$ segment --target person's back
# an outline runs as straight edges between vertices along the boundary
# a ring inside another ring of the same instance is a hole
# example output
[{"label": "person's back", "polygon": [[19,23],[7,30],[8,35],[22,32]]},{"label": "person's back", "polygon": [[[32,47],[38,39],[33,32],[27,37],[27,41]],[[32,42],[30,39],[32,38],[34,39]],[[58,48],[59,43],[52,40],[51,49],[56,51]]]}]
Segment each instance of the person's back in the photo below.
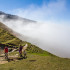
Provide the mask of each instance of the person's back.
[{"label": "person's back", "polygon": [[22,51],[22,46],[20,46],[19,51]]},{"label": "person's back", "polygon": [[5,47],[5,53],[8,53],[8,47]]}]

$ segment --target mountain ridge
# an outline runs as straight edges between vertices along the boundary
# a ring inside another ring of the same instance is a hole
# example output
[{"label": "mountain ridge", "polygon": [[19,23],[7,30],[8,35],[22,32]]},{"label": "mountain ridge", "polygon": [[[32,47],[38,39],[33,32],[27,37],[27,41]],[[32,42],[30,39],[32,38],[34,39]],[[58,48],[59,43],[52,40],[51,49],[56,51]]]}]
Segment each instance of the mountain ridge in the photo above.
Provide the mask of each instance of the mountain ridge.
[{"label": "mountain ridge", "polygon": [[10,19],[17,20],[17,19],[27,22],[31,22],[32,24],[32,22],[36,23],[36,21],[24,18],[20,17],[20,16],[8,14],[1,11],[0,12],[0,16],[4,15],[3,18],[4,16],[4,20],[12,20]]}]

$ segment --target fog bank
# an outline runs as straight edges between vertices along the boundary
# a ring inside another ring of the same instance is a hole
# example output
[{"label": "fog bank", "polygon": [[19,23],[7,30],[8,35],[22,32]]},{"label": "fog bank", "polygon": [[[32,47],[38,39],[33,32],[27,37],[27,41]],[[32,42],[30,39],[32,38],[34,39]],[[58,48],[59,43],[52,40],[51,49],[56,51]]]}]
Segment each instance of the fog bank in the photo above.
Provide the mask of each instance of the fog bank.
[{"label": "fog bank", "polygon": [[21,34],[22,36],[23,34],[23,38],[19,37],[21,39],[24,41],[24,40],[36,45],[41,48],[58,56],[66,58],[70,58],[70,24],[67,23],[67,24],[63,22],[62,23],[49,21],[45,22],[43,22],[39,23],[41,22],[34,23],[36,22],[32,23],[30,22],[29,24],[29,22],[25,24],[25,22],[18,20],[20,19],[16,20],[5,20],[4,22],[4,17],[3,15],[0,19],[1,23],[2,22],[13,30]]}]

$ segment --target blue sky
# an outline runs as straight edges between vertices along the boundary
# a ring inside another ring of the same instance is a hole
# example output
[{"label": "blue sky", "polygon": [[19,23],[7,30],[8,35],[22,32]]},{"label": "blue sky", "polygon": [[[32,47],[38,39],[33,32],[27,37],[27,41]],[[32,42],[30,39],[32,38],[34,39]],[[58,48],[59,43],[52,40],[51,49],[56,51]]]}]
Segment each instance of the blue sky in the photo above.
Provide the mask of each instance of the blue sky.
[{"label": "blue sky", "polygon": [[40,20],[38,21],[43,20],[49,19],[50,21],[50,19],[53,20],[53,19],[58,20],[56,19],[61,20],[65,20],[69,21],[70,15],[70,0],[0,0],[0,11],[2,11],[8,13],[19,15],[19,16],[34,20]]},{"label": "blue sky", "polygon": [[[51,0],[0,0],[0,10],[5,11],[14,9],[19,8],[25,8],[30,5],[33,4],[40,6],[44,3],[43,2],[49,3],[48,2]],[[55,0],[53,0],[53,1],[54,1]]]},{"label": "blue sky", "polygon": [[[11,10],[19,8],[25,8],[30,5],[33,4],[41,6],[42,4],[45,0],[0,0],[0,10],[5,11]],[[46,0],[47,3],[49,0]]]},{"label": "blue sky", "polygon": [[[45,2],[47,4],[50,2],[55,2],[59,0],[0,0],[0,10],[5,11],[19,8],[25,8],[32,4],[34,4],[40,6]],[[68,7],[69,9],[70,5],[70,0],[66,0],[67,8]],[[65,0],[62,0],[64,1],[65,1]]]}]

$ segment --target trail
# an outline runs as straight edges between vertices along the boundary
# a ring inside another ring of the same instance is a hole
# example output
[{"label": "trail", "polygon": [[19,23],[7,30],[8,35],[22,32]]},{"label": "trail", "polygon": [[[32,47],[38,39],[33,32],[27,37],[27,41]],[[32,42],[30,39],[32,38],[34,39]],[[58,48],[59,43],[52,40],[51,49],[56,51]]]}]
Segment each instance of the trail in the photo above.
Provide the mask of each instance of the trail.
[{"label": "trail", "polygon": [[5,60],[4,53],[2,49],[0,49],[0,64],[4,64],[9,62]]},{"label": "trail", "polygon": [[0,64],[4,64],[9,62],[7,61],[6,61],[4,56],[0,56]]},{"label": "trail", "polygon": [[7,61],[4,56],[4,54],[1,54],[0,57],[0,64],[4,64],[9,62],[10,61],[17,61],[18,56],[16,55],[12,56],[14,55],[10,56],[8,56],[9,60]]},{"label": "trail", "polygon": [[[12,61],[17,61],[22,59],[24,58],[20,58],[19,59],[18,54],[12,55],[9,54],[13,52],[17,49],[11,50],[13,51],[8,53],[8,59],[9,57],[8,62],[5,58],[5,55],[3,50],[1,48],[0,50],[0,64],[4,64],[9,62]],[[23,48],[22,52],[23,51],[26,50],[26,49],[28,45],[27,43]]]}]

